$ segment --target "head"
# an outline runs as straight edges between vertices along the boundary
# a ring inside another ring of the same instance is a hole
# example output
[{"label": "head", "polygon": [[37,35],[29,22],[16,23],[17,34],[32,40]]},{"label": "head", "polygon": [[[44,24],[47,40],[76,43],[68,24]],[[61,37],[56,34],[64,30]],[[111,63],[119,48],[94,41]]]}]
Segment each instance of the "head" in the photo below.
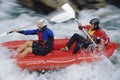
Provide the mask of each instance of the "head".
[{"label": "head", "polygon": [[99,29],[99,19],[95,18],[94,18],[90,20],[90,23],[92,27],[92,29],[96,30]]},{"label": "head", "polygon": [[45,20],[42,19],[38,20],[37,25],[38,28],[41,29],[44,27],[44,21]]}]

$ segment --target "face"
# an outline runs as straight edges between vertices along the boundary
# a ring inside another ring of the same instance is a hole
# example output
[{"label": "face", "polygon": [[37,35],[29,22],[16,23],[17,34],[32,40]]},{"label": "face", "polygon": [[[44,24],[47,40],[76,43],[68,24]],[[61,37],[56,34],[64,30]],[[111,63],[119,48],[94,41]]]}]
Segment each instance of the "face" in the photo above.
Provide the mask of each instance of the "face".
[{"label": "face", "polygon": [[37,22],[37,27],[40,29],[44,28],[43,27],[43,23],[41,22]]},{"label": "face", "polygon": [[94,29],[96,26],[97,25],[91,24],[91,29]]}]

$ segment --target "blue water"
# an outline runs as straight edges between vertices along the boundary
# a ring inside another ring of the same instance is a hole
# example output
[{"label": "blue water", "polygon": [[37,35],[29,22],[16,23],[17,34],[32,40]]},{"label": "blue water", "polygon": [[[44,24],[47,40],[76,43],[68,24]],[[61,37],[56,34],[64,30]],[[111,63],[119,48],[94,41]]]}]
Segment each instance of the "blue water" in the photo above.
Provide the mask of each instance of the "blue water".
[{"label": "blue water", "polygon": [[[100,62],[96,63],[89,64],[85,63],[78,65],[72,65],[64,69],[58,71],[48,72],[44,74],[38,74],[37,72],[29,73],[30,72],[26,70],[22,70],[19,68],[14,64],[14,60],[9,59],[10,52],[9,49],[8,49],[4,47],[0,47],[0,80],[119,80],[120,78],[120,57],[119,52],[120,54],[120,48],[117,49],[113,56],[109,59],[104,56],[103,55],[104,60]],[[3,32],[8,32],[14,29],[31,29],[36,28],[36,21],[39,19],[44,19],[49,28],[50,28],[54,31],[55,37],[56,38],[69,38],[72,34],[76,32],[82,35],[84,35],[84,34],[81,30],[81,32],[78,30],[76,22],[72,21],[69,21],[65,23],[53,24],[49,22],[48,22],[47,18],[48,19],[52,16],[46,16],[42,14],[37,13],[31,10],[25,8],[20,5],[15,1],[17,0],[0,0],[0,34],[5,33]],[[111,41],[116,42],[120,44],[120,40],[119,42],[120,37],[119,33],[120,33],[120,9],[116,7],[110,5],[106,6],[108,7],[102,8],[96,11],[94,10],[83,10],[79,12],[79,20],[83,25],[88,24],[90,19],[95,17],[99,18],[101,22],[100,26],[104,29],[110,38]],[[37,36],[27,36],[20,34],[16,33],[12,33],[5,36],[1,37],[0,38],[0,43],[8,41],[19,40],[27,39],[26,40],[32,39],[37,39]]]}]

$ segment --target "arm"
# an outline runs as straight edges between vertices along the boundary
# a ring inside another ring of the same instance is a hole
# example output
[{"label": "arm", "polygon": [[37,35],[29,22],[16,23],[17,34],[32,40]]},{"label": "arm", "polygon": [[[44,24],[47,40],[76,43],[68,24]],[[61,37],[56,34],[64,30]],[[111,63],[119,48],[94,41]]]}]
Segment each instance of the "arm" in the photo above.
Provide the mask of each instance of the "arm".
[{"label": "arm", "polygon": [[81,23],[79,21],[78,23],[78,27],[81,31],[83,28],[83,27]]},{"label": "arm", "polygon": [[91,26],[89,25],[81,26],[83,25],[79,22],[78,21],[78,26],[79,30],[81,30],[86,29],[84,30],[89,30]]},{"label": "arm", "polygon": [[[107,34],[101,29],[102,30],[100,30],[96,32],[95,33],[94,35],[96,40],[97,40],[98,43],[96,44],[102,44],[107,45],[108,41],[109,43],[109,38]],[[100,40],[99,41],[99,39],[100,39]]]},{"label": "arm", "polygon": [[13,32],[22,33],[20,34],[28,35],[32,35],[37,34],[38,29],[32,30],[22,30],[20,31],[16,29],[14,29]]},{"label": "arm", "polygon": [[96,33],[95,37],[96,35],[95,39],[94,39],[98,46],[97,47],[98,51],[99,51],[103,50],[105,46],[106,46],[109,41],[109,39],[107,35],[103,30],[99,30],[99,31],[100,32]]}]

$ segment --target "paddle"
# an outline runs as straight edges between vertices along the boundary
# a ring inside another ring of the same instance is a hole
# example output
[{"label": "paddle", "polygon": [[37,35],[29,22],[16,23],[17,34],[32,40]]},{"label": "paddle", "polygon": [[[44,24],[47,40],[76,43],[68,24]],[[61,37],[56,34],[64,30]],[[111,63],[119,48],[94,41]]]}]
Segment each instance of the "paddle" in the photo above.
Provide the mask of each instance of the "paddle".
[{"label": "paddle", "polygon": [[[11,33],[13,33],[13,31],[8,31],[10,32],[4,32],[0,34],[0,38],[5,36]],[[28,26],[24,26],[17,29],[22,29],[31,25],[26,25]]]},{"label": "paddle", "polygon": [[[66,21],[70,19],[74,19],[78,24],[78,19],[76,18],[74,9],[67,3],[63,5],[62,8],[63,8],[65,12],[56,16],[53,17],[50,21],[54,22],[59,23]],[[93,40],[91,37],[84,28],[82,29],[89,38],[93,43],[96,47],[97,45]],[[64,19],[65,18],[67,19]]]},{"label": "paddle", "polygon": [[50,19],[50,22],[59,23],[60,23],[70,20],[71,18],[75,18],[75,14],[74,11],[68,3],[65,3],[61,8],[65,11],[62,13],[58,14]]},{"label": "paddle", "polygon": [[[83,30],[85,34],[86,34],[93,43],[96,47],[97,45],[93,40],[91,37],[83,27],[82,31]],[[78,20],[75,16],[75,20],[78,24]],[[73,9],[74,13],[76,12],[74,11]]]},{"label": "paddle", "polygon": [[11,32],[5,32],[0,35],[0,38],[5,36],[6,35],[7,35],[13,32],[14,31],[9,31]]}]

